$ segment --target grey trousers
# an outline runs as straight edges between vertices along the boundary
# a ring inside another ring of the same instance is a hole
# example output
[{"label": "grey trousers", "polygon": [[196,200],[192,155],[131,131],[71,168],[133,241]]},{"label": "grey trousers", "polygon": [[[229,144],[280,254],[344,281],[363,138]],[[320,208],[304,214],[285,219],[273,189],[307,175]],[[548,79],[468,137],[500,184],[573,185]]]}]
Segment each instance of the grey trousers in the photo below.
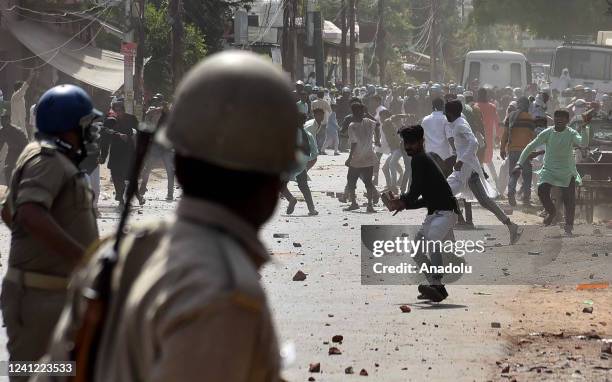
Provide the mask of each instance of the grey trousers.
[{"label": "grey trousers", "polygon": [[[509,173],[508,192],[509,197],[516,195],[516,188],[518,180],[518,176],[513,174],[513,171],[516,165],[521,154],[521,151],[510,151],[508,154],[508,161],[509,159],[508,168]],[[523,181],[522,187],[523,195],[523,200],[529,200],[531,195],[532,176],[533,174],[531,160],[528,160],[523,166],[523,170],[521,174]]]},{"label": "grey trousers", "polygon": [[489,197],[480,178],[478,173],[473,172],[468,181],[468,186],[474,196],[478,201],[481,206],[488,210],[492,213],[497,217],[499,221],[506,225],[510,223],[510,219],[506,216],[502,209]]}]

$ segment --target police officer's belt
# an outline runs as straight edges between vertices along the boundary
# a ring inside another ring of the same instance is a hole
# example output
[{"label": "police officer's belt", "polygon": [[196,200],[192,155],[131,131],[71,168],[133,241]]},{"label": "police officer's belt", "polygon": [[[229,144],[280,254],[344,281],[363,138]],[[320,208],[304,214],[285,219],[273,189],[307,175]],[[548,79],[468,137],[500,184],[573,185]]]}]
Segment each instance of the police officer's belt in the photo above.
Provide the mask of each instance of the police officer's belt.
[{"label": "police officer's belt", "polygon": [[18,268],[9,267],[5,276],[5,279],[28,288],[35,288],[47,290],[66,290],[69,283],[69,279],[63,277],[47,275],[33,272],[19,270]]}]

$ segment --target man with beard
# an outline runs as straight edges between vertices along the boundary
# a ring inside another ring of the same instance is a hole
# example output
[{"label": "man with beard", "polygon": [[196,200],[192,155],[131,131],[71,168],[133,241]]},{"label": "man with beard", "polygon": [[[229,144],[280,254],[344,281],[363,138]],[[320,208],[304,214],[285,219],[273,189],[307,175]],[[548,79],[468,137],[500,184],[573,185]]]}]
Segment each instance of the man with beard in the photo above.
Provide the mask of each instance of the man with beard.
[{"label": "man with beard", "polygon": [[[108,162],[107,166],[111,172],[111,176],[115,191],[115,200],[119,203],[118,209],[123,210],[125,202],[124,195],[127,185],[129,171],[135,152],[134,135],[138,126],[138,121],[135,116],[126,113],[123,100],[117,100],[111,106],[112,114],[105,120],[101,138],[100,151],[100,164],[105,163],[108,156]],[[145,201],[142,196],[137,195],[141,206]]]}]

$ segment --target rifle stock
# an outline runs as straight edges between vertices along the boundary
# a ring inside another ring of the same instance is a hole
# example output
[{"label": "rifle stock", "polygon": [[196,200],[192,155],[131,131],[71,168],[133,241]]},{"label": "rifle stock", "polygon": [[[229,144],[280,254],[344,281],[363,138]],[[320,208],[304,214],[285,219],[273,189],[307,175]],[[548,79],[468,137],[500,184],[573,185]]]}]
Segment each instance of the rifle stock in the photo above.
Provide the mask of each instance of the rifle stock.
[{"label": "rifle stock", "polygon": [[76,333],[72,358],[76,365],[76,375],[69,380],[72,382],[93,382],[97,351],[100,344],[106,316],[108,312],[113,270],[118,260],[120,246],[125,234],[125,229],[129,215],[131,203],[138,190],[138,182],[139,176],[145,162],[146,155],[151,144],[153,137],[158,129],[160,124],[164,119],[163,115],[155,129],[148,128],[142,129],[137,133],[136,152],[132,166],[126,196],[125,206],[122,212],[115,236],[115,241],[112,248],[107,248],[105,253],[101,255],[99,271],[94,280],[92,286],[81,292],[86,305],[80,326]]}]

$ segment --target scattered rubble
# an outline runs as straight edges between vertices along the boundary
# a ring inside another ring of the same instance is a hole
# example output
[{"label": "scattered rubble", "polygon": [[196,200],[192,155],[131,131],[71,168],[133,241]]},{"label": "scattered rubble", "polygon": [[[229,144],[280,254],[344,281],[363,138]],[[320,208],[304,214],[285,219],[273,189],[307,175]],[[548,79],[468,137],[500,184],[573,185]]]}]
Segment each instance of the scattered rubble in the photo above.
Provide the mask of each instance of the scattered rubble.
[{"label": "scattered rubble", "polygon": [[400,309],[403,313],[407,313],[411,312],[411,308],[407,305],[402,305],[401,304]]},{"label": "scattered rubble", "polygon": [[341,355],[342,353],[340,349],[336,347],[330,347],[328,353],[330,355]]},{"label": "scattered rubble", "polygon": [[593,307],[589,306],[591,307],[587,307],[583,308],[582,312],[585,313],[587,313],[592,314],[593,312]]},{"label": "scattered rubble", "polygon": [[366,369],[361,369],[360,374],[360,376],[368,376],[368,373]]},{"label": "scattered rubble", "polygon": [[342,343],[343,339],[343,336],[341,335],[334,335],[332,338],[332,342],[335,343]]},{"label": "scattered rubble", "polygon": [[309,372],[314,373],[319,373],[320,371],[320,363],[311,363],[309,366]]},{"label": "scattered rubble", "polygon": [[501,328],[501,324],[498,322],[491,322],[491,328]]},{"label": "scattered rubble", "polygon": [[305,273],[300,270],[298,270],[295,275],[294,275],[292,280],[295,281],[302,281],[306,280],[307,276]]},{"label": "scattered rubble", "polygon": [[353,367],[348,366],[350,367],[345,368],[345,374],[354,374],[354,372]]}]

